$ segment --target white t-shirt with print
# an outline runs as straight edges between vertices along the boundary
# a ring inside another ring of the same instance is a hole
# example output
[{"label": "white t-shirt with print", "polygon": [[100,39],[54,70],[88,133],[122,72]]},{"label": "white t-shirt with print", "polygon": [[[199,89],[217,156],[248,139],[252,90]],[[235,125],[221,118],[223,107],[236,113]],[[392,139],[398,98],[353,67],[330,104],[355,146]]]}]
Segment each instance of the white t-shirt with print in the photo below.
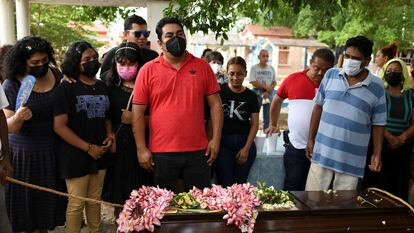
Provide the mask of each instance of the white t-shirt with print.
[{"label": "white t-shirt with print", "polygon": [[[256,81],[258,81],[267,86],[270,86],[275,80],[276,75],[275,71],[273,67],[269,65],[265,68],[261,67],[259,64],[255,64],[257,65],[252,66],[250,71],[249,78],[249,82]],[[258,94],[260,94],[264,91],[254,88],[254,91]]]}]

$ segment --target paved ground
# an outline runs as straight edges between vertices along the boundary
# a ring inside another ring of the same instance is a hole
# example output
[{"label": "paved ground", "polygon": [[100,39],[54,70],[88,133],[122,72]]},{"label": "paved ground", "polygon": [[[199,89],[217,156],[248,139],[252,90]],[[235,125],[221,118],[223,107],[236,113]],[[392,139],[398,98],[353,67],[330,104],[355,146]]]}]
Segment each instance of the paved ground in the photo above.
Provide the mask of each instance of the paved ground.
[{"label": "paved ground", "polygon": [[[102,228],[102,233],[112,233],[116,232],[115,220],[113,214],[113,208],[103,206],[101,214],[102,224],[101,222]],[[66,233],[65,228],[66,227],[57,227],[55,230],[50,232],[51,233]],[[81,233],[89,233],[89,231],[87,227],[86,226],[82,228]]]}]

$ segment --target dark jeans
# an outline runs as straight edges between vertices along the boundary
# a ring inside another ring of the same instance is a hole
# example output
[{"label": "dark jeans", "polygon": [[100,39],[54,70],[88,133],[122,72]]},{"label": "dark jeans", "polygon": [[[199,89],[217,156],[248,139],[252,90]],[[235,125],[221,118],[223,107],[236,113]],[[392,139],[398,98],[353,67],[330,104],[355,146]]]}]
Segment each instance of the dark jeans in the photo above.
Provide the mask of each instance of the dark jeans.
[{"label": "dark jeans", "polygon": [[189,191],[194,186],[201,189],[211,186],[210,179],[210,168],[207,163],[209,157],[205,155],[205,149],[200,151],[169,153],[153,153],[153,160],[155,164],[154,173],[154,184],[159,186],[160,188],[164,188],[176,192],[176,182],[179,177],[184,179],[186,191]]},{"label": "dark jeans", "polygon": [[249,174],[250,169],[256,157],[257,152],[254,142],[250,148],[247,161],[243,164],[238,164],[236,158],[238,152],[245,144],[247,140],[248,135],[237,134],[233,134],[229,135],[223,134],[221,140],[220,149],[216,160],[214,165],[217,177],[217,183],[223,186],[223,187],[230,186],[236,183],[241,184],[246,182]]},{"label": "dark jeans", "polygon": [[287,143],[284,155],[285,178],[284,183],[284,190],[295,191],[304,191],[309,170],[310,166],[310,160],[306,156],[305,149],[296,149],[291,143]]},{"label": "dark jeans", "polygon": [[[259,105],[263,107],[263,129],[265,129],[269,127],[270,115],[269,110],[270,112],[270,106],[273,99],[276,94],[276,91],[274,90],[270,93],[269,98],[270,103],[267,104],[263,104],[263,101],[262,92],[256,91],[257,97],[259,104]],[[257,94],[257,93],[261,93],[262,94]]]}]

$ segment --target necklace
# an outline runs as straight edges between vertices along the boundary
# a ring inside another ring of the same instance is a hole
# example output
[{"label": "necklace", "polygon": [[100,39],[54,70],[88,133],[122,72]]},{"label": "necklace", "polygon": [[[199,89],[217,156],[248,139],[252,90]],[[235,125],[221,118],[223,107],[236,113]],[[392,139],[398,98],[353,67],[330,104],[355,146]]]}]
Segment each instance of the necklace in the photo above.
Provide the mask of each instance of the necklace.
[{"label": "necklace", "polygon": [[95,82],[88,83],[84,81],[81,79],[79,79],[78,82],[80,82],[81,85],[86,89],[94,91],[96,90],[96,82],[97,84],[96,80],[94,80]]},{"label": "necklace", "polygon": [[129,93],[133,91],[133,86],[132,88],[127,86],[122,85],[120,86],[121,90],[122,90],[126,92],[130,92]]},{"label": "necklace", "polygon": [[94,91],[96,90],[95,84],[86,84],[81,81],[80,80],[81,85],[86,89]]}]

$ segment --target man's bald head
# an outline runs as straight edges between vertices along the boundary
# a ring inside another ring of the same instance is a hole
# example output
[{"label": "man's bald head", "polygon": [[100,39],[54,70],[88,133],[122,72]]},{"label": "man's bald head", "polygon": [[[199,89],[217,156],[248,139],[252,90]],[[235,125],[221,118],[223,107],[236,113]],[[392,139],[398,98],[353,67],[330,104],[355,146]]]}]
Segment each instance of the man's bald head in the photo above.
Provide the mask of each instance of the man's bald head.
[{"label": "man's bald head", "polygon": [[268,61],[269,57],[269,52],[267,50],[263,49],[261,50],[260,51],[258,57],[259,60],[261,65],[266,65]]}]

